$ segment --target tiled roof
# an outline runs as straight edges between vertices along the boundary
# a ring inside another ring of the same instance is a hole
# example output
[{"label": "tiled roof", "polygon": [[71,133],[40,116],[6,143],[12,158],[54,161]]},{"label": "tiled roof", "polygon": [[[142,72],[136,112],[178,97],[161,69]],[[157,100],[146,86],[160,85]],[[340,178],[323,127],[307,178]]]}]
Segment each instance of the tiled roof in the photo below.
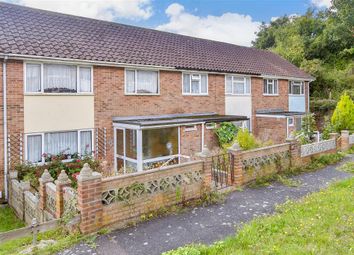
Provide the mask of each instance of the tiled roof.
[{"label": "tiled roof", "polygon": [[202,39],[149,29],[119,24],[115,23],[39,10],[6,3],[0,3],[0,53],[19,55],[31,55],[48,57],[98,61],[117,63],[158,66],[169,67],[180,69],[185,69],[263,75],[272,75],[311,79],[311,76],[272,52],[220,42]]}]

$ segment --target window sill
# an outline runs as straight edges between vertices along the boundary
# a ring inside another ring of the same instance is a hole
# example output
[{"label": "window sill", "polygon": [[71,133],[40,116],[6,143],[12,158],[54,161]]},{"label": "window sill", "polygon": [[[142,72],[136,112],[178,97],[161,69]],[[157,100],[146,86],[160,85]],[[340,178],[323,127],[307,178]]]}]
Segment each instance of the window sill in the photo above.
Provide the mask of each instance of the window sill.
[{"label": "window sill", "polygon": [[26,92],[25,91],[24,96],[94,96],[94,93],[32,93]]},{"label": "window sill", "polygon": [[182,93],[182,96],[195,96],[199,97],[203,96],[206,97],[210,95],[208,94],[186,94]]},{"label": "window sill", "polygon": [[290,96],[299,97],[303,97],[306,95],[302,94],[288,94]]},{"label": "window sill", "polygon": [[241,96],[248,97],[252,95],[250,94],[228,94],[228,93],[224,95],[229,96]]},{"label": "window sill", "polygon": [[278,94],[263,94],[263,96],[270,97],[275,97],[280,95]]},{"label": "window sill", "polygon": [[155,94],[151,93],[124,93],[125,96],[160,96],[160,93]]}]

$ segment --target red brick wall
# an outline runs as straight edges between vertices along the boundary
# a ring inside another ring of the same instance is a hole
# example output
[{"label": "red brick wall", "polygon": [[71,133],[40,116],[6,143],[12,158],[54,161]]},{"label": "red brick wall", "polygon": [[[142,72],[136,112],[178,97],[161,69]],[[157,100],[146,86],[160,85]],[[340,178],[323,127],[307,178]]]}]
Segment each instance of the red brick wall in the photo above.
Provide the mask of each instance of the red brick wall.
[{"label": "red brick wall", "polygon": [[[160,95],[152,96],[144,96],[124,95],[124,68],[94,66],[94,72],[95,113],[95,127],[107,127],[107,158],[108,162],[113,162],[114,147],[112,121],[112,117],[117,116],[142,115],[153,115],[177,113],[210,112],[216,112],[220,114],[224,114],[225,108],[224,83],[224,75],[209,74],[208,78],[209,86],[208,88],[209,92],[209,96],[182,96],[182,76],[181,72],[167,71],[160,71]],[[183,150],[196,149],[202,142],[195,142],[195,144],[186,146]],[[193,134],[201,133],[192,130]],[[195,140],[201,139],[196,136]]]},{"label": "red brick wall", "polygon": [[[23,83],[23,66],[22,61],[15,61],[11,60],[7,62],[7,116],[8,116],[7,120],[8,134],[21,133],[24,131],[24,106]],[[2,63],[1,61],[0,86],[1,111],[0,116],[1,116],[0,125],[0,173],[0,190],[3,190],[4,183],[3,179],[4,173],[4,165],[3,150],[4,146],[3,127],[3,99],[2,90],[3,86],[2,81],[3,77],[2,70]]]},{"label": "red brick wall", "polygon": [[286,118],[273,118],[263,117],[259,117],[255,120],[257,120],[257,135],[256,133],[257,138],[261,140],[262,141],[267,141],[271,140],[274,144],[284,143],[286,139],[287,136],[286,131]]}]

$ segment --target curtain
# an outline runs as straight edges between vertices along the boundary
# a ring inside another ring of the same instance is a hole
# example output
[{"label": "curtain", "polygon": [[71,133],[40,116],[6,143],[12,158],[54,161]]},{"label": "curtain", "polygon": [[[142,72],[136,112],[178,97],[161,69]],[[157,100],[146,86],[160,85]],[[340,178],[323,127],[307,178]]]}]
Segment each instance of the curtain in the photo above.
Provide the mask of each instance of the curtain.
[{"label": "curtain", "polygon": [[264,94],[268,94],[268,86],[267,88],[268,84],[268,80],[264,79],[264,88],[263,92]]},{"label": "curtain", "polygon": [[203,74],[202,76],[201,74],[201,93],[207,94],[205,93],[209,92],[207,91],[208,89],[207,90],[208,86],[207,79],[207,75]]},{"label": "curtain", "polygon": [[244,94],[245,92],[244,90],[245,86],[245,82],[244,78],[234,77],[234,93],[237,94]]},{"label": "curtain", "polygon": [[43,83],[44,92],[65,93],[73,93],[77,92],[77,67],[68,65],[50,64],[44,64]]},{"label": "curtain", "polygon": [[154,93],[154,94],[158,93],[158,72],[154,71],[147,71],[137,70],[137,93]]},{"label": "curtain", "polygon": [[251,79],[249,78],[245,78],[246,80],[246,88],[245,91],[246,89],[245,93],[247,94],[250,94],[251,92]]},{"label": "curtain", "polygon": [[226,90],[225,90],[227,94],[232,94],[232,76],[226,76]]},{"label": "curtain", "polygon": [[273,90],[274,94],[278,94],[278,81],[277,80],[273,80],[273,86],[274,86]]},{"label": "curtain", "polygon": [[40,92],[41,90],[41,65],[39,64],[27,64],[26,67],[26,92]]},{"label": "curtain", "polygon": [[42,136],[40,135],[29,135],[31,136],[27,136],[27,160],[30,162],[34,163],[41,162],[42,160]]},{"label": "curtain", "polygon": [[61,153],[68,154],[73,154],[78,152],[78,150],[77,131],[69,131],[71,132],[67,132],[49,133],[45,134],[45,152],[52,155],[57,155]]},{"label": "curtain", "polygon": [[80,154],[83,155],[91,155],[92,153],[92,132],[90,131],[81,131],[80,134]]},{"label": "curtain", "polygon": [[183,93],[188,93],[192,92],[190,90],[190,75],[188,74],[183,74]]},{"label": "curtain", "polygon": [[87,67],[81,67],[79,68],[80,82],[80,92],[91,92],[91,68]]},{"label": "curtain", "polygon": [[134,93],[135,91],[135,71],[133,70],[126,70],[126,82],[125,80],[126,86],[126,93]]}]

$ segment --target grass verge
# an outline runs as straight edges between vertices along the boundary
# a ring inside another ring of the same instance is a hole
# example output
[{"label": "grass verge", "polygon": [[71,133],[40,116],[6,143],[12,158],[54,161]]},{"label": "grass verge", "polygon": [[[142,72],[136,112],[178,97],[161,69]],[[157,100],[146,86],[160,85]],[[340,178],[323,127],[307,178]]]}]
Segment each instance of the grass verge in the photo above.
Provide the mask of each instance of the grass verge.
[{"label": "grass verge", "polygon": [[0,207],[0,233],[9,231],[15,229],[20,228],[25,226],[24,222],[17,218],[13,210],[13,209],[8,206],[3,206],[5,207]]},{"label": "grass verge", "polygon": [[179,248],[177,250],[164,253],[164,255],[203,255],[256,254],[337,254],[342,255],[353,254],[354,248],[354,204],[352,200],[354,193],[354,178],[337,183],[322,191],[311,194],[298,201],[290,201],[278,207],[275,215],[262,218],[257,218],[241,228],[237,235],[231,237],[210,246],[202,245],[193,245]]}]

